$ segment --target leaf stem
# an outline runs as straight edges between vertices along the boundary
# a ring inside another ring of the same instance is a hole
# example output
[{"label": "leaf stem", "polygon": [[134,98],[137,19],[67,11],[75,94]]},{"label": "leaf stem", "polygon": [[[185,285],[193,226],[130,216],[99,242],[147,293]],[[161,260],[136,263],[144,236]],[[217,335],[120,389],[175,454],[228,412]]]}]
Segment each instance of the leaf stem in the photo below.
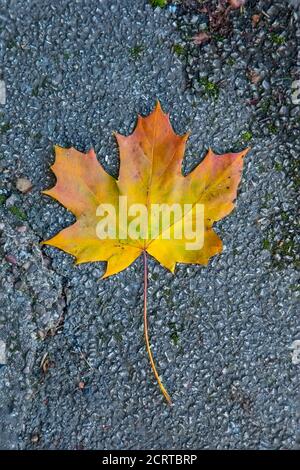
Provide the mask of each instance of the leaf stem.
[{"label": "leaf stem", "polygon": [[144,272],[144,332],[146,347],[149,357],[152,369],[155,377],[162,393],[169,404],[172,404],[171,399],[167,391],[163,385],[158,374],[153,358],[149,341],[148,329],[147,312],[147,298],[148,276],[148,270],[147,255],[145,250],[143,250]]}]

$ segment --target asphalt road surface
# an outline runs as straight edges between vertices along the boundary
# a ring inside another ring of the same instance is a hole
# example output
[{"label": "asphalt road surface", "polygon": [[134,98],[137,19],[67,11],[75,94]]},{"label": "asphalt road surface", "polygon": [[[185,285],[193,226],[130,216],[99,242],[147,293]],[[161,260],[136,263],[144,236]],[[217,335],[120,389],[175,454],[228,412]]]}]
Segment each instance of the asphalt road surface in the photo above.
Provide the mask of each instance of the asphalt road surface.
[{"label": "asphalt road surface", "polygon": [[[162,9],[152,8],[146,0],[0,1],[0,164],[1,170],[0,229],[0,448],[5,449],[252,449],[293,449],[297,444],[297,409],[299,324],[297,310],[299,254],[297,250],[295,200],[300,181],[296,164],[299,157],[299,106],[292,101],[292,85],[300,74],[298,61],[299,19],[286,2],[249,1],[244,12],[233,11],[227,31],[215,31],[211,41],[199,47],[192,43],[193,35],[207,27],[208,16],[178,2]],[[112,132],[131,133],[137,113],[148,114],[158,97],[170,117],[177,133],[191,131],[183,171],[190,171],[204,156],[209,146],[219,153],[250,147],[235,211],[215,227],[224,242],[224,252],[210,261],[209,266],[178,265],[174,276],[150,258],[149,262],[149,317],[152,348],[161,376],[173,399],[172,408],[165,403],[152,376],[144,344],[142,313],[143,264],[141,258],[125,271],[104,281],[98,280],[105,269],[101,262],[75,267],[71,256],[49,247],[43,248],[38,244],[74,221],[72,215],[40,191],[53,185],[55,179],[49,168],[53,161],[53,144],[87,150],[92,146],[108,172],[118,175],[118,153]],[[27,192],[19,191],[21,177],[29,180],[33,187]]]}]

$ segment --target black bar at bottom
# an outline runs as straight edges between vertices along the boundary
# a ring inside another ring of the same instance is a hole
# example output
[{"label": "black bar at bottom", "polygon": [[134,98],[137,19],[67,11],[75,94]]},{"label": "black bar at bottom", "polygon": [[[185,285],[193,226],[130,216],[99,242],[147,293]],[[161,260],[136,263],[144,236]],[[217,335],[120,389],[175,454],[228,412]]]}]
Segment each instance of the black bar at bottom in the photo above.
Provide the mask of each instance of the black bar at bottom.
[{"label": "black bar at bottom", "polygon": [[138,468],[145,465],[151,466],[172,465],[183,467],[202,466],[207,463],[211,466],[214,462],[223,465],[227,462],[241,464],[247,459],[247,464],[256,463],[269,464],[274,456],[277,464],[283,463],[287,467],[287,462],[290,457],[296,458],[295,450],[289,452],[246,450],[219,451],[209,450],[119,450],[64,450],[10,451],[0,451],[0,463],[3,464],[19,463],[23,465],[30,464],[31,468],[36,464],[41,465],[64,464],[87,465],[91,468],[105,467],[117,465],[127,468]]}]

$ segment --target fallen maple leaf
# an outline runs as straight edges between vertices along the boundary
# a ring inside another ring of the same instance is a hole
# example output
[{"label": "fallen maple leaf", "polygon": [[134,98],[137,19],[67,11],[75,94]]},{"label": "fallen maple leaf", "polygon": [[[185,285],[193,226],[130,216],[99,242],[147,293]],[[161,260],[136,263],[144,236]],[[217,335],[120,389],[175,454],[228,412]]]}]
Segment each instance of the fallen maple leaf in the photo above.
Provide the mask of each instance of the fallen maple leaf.
[{"label": "fallen maple leaf", "polygon": [[201,45],[211,40],[211,36],[205,32],[200,32],[193,36],[193,43],[197,45]]},{"label": "fallen maple leaf", "polygon": [[237,9],[243,7],[244,7],[244,6],[246,2],[246,0],[229,0],[229,3],[232,9]]},{"label": "fallen maple leaf", "polygon": [[257,26],[261,19],[261,15],[259,14],[254,14],[252,17],[252,25],[253,27]]},{"label": "fallen maple leaf", "polygon": [[[168,115],[163,112],[158,101],[154,111],[146,117],[138,116],[137,126],[132,134],[126,137],[116,133],[120,154],[120,169],[118,179],[113,178],[103,169],[92,149],[86,155],[72,148],[55,147],[56,158],[52,169],[57,179],[56,185],[43,193],[59,201],[76,216],[77,222],[43,243],[57,247],[74,256],[77,264],[96,261],[107,261],[105,277],[118,273],[130,265],[138,257],[143,253],[144,265],[144,325],[146,344],[153,372],[166,399],[170,402],[170,397],[162,384],[156,369],[149,344],[147,317],[147,252],[155,258],[165,267],[174,272],[176,263],[193,263],[206,265],[211,257],[222,251],[222,242],[212,228],[213,223],[228,215],[233,209],[243,165],[243,158],[249,149],[240,152],[217,155],[210,150],[203,161],[187,176],[183,176],[181,169],[188,133],[181,136],[175,134],[171,126]],[[114,238],[98,239],[97,228],[100,219],[96,209],[102,204],[110,204],[120,217],[121,209],[120,196],[126,196],[128,208],[137,203],[149,208],[154,204],[165,204],[165,211],[174,204],[190,204],[189,213],[169,219],[169,226],[163,227],[160,223],[158,236],[151,237],[151,220],[148,214],[147,234],[136,239],[127,234],[128,222],[126,227],[118,217],[118,237]],[[194,222],[197,216],[197,203],[204,206],[204,222],[203,245],[200,249],[188,249],[189,238],[183,233],[180,239],[176,238],[175,229],[188,216]],[[163,238],[167,230],[171,231],[168,239]]]},{"label": "fallen maple leaf", "polygon": [[254,84],[258,84],[262,79],[262,78],[255,70],[251,69],[249,69],[248,72],[248,76],[250,81]]}]

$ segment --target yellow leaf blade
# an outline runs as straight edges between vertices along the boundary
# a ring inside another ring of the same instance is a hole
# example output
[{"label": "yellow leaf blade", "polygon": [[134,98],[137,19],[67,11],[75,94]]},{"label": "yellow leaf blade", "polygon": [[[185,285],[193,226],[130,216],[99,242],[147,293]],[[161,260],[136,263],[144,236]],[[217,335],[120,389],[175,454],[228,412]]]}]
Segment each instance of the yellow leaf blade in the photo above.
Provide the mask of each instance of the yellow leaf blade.
[{"label": "yellow leaf blade", "polygon": [[216,233],[213,230],[209,229],[205,231],[203,248],[199,250],[187,250],[186,245],[190,241],[185,238],[178,240],[173,239],[165,240],[156,239],[150,243],[146,250],[149,254],[155,258],[165,267],[169,270],[174,273],[176,265],[176,263],[185,263],[207,265],[210,258],[222,251],[222,242]]},{"label": "yellow leaf blade", "polygon": [[77,217],[83,214],[94,212],[103,198],[109,203],[116,204],[118,192],[116,186],[116,180],[105,172],[105,171],[96,158],[95,152],[91,149],[88,153],[82,153],[73,148],[63,148],[55,145],[55,161],[51,168],[57,179],[55,186],[48,190],[43,191],[43,193],[57,200],[73,213]]},{"label": "yellow leaf blade", "polygon": [[94,229],[94,224],[90,222],[88,225],[84,220],[79,220],[72,225],[64,229],[52,238],[41,243],[58,248],[70,254],[76,258],[76,264],[100,261],[107,261],[107,266],[106,271],[103,277],[107,277],[124,269],[134,262],[137,257],[141,254],[141,249],[118,241],[109,239],[99,240]]}]

